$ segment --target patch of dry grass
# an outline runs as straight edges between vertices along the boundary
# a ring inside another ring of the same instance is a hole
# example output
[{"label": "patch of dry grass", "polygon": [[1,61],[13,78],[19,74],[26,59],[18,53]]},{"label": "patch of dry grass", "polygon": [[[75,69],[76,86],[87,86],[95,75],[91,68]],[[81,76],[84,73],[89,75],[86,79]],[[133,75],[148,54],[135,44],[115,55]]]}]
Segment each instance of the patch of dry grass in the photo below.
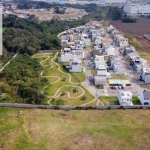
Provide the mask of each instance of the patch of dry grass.
[{"label": "patch of dry grass", "polygon": [[1,111],[0,120],[0,144],[5,143],[4,150],[9,150],[7,149],[16,150],[26,150],[30,149],[35,150],[50,150],[89,150],[93,149],[98,150],[104,150],[108,149],[115,150],[146,150],[150,149],[149,141],[150,139],[150,126],[149,122],[150,118],[150,110],[113,110],[99,111],[95,110],[83,111],[62,111],[48,110],[26,109],[22,109],[22,115],[17,119],[18,110],[20,109],[0,107],[0,113]]}]

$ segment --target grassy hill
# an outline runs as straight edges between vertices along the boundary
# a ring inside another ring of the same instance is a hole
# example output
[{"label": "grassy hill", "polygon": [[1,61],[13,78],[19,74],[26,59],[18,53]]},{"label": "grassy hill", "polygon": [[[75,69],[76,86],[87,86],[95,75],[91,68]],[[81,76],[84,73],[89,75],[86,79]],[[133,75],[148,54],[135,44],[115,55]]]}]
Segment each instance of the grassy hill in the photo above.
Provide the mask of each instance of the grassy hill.
[{"label": "grassy hill", "polygon": [[[4,147],[1,149],[5,150],[9,149],[14,150],[26,150],[30,149],[35,150],[84,150],[123,150],[146,150],[150,149],[149,141],[150,139],[150,126],[149,122],[150,118],[150,110],[120,110],[92,111],[64,111],[44,110],[26,109],[22,109],[8,108],[0,107],[0,146],[3,142]],[[22,111],[21,115],[17,115],[20,110]]]}]

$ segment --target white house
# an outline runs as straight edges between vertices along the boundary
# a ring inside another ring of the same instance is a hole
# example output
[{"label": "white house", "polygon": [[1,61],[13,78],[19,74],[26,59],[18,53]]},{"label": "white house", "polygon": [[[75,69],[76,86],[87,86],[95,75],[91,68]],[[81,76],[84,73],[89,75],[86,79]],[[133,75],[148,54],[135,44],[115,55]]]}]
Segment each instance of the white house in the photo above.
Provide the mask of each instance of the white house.
[{"label": "white house", "polygon": [[140,79],[144,81],[146,83],[150,83],[150,68],[142,68],[141,70]]},{"label": "white house", "polygon": [[113,55],[113,56],[116,55],[115,52],[115,48],[112,46],[108,46],[104,48],[104,50],[103,54],[108,55],[108,56]]},{"label": "white house", "polygon": [[116,45],[121,47],[125,47],[129,46],[128,39],[129,38],[124,38],[122,34],[117,34],[116,37]]},{"label": "white house", "polygon": [[124,69],[121,63],[119,62],[115,62],[113,65],[113,69],[115,74],[124,74]]},{"label": "white house", "polygon": [[147,91],[145,90],[141,92],[140,95],[140,101],[142,105],[150,105],[150,91]]},{"label": "white house", "polygon": [[64,62],[70,62],[70,60],[75,59],[81,60],[81,55],[76,55],[72,53],[64,53],[63,55],[62,53],[59,61]]},{"label": "white house", "polygon": [[113,65],[117,62],[120,62],[120,59],[118,57],[114,56],[109,56],[109,58],[108,62],[110,66],[111,69],[113,69]]},{"label": "white house", "polygon": [[129,91],[119,91],[118,98],[119,102],[121,106],[128,106],[133,105],[132,100],[132,93]]},{"label": "white house", "polygon": [[107,30],[110,34],[115,28],[111,25],[110,25]]},{"label": "white house", "polygon": [[83,70],[83,69],[82,65],[81,60],[76,59],[72,59],[71,61],[70,59],[70,65],[65,67],[71,72],[82,72]]},{"label": "white house", "polygon": [[119,41],[119,45],[120,47],[124,47],[129,46],[128,39],[129,38],[126,38],[122,37]]},{"label": "white house", "polygon": [[83,47],[86,47],[91,45],[91,39],[84,39],[83,42]]},{"label": "white house", "polygon": [[106,63],[105,59],[104,61],[104,56],[97,56],[97,54],[94,60],[96,70],[99,66],[99,65],[103,65],[107,66]]},{"label": "white house", "polygon": [[99,65],[97,69],[97,76],[101,76],[107,78],[105,79],[111,78],[111,74],[108,72],[107,71],[107,67],[104,65]]}]

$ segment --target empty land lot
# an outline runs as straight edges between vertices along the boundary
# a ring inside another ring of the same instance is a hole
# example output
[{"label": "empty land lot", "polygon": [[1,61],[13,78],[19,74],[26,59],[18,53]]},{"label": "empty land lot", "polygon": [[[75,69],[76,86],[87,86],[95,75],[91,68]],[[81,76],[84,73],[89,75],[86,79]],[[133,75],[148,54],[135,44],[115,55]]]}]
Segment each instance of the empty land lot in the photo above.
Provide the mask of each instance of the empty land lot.
[{"label": "empty land lot", "polygon": [[150,34],[150,19],[144,18],[138,18],[136,23],[123,23],[122,21],[118,20],[119,21],[115,21],[109,22],[113,25],[114,25],[117,29],[122,31],[123,32],[128,34],[139,35],[143,36],[145,34]]},{"label": "empty land lot", "polygon": [[[7,149],[16,150],[30,150],[28,149],[37,150],[94,150],[146,150],[150,149],[150,126],[149,122],[150,118],[150,110],[120,110],[92,111],[93,110],[85,111],[59,111],[49,110],[27,109],[21,109],[0,107],[0,145],[4,143],[2,150],[9,150]],[[17,118],[18,113],[19,109],[23,111],[19,118]]]}]

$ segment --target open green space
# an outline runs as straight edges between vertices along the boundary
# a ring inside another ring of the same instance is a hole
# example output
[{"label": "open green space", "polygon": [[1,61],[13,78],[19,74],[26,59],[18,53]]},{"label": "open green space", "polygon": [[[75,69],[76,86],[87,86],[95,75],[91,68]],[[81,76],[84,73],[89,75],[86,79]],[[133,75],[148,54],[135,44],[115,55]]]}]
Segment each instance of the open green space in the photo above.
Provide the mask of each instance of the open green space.
[{"label": "open green space", "polygon": [[[28,149],[37,150],[50,150],[89,150],[93,149],[98,150],[109,150],[107,149],[116,150],[146,150],[150,149],[149,140],[150,130],[150,126],[149,122],[150,118],[150,110],[110,110],[100,111],[96,110],[82,111],[78,110],[70,111],[63,111],[32,109],[21,109],[0,107],[0,113],[1,111],[0,120],[0,146],[3,142],[5,146],[1,149],[8,150],[8,149],[15,150],[30,150]],[[20,110],[23,112],[18,116]]]},{"label": "open green space", "polygon": [[103,85],[96,85],[94,86],[98,89],[103,89],[104,88]]},{"label": "open green space", "polygon": [[39,53],[33,56],[33,57],[38,59],[40,63],[43,67],[43,70],[41,74],[40,75],[41,77],[39,78],[46,78],[47,80],[47,84],[43,86],[42,87],[41,91],[47,96],[50,101],[49,102],[53,105],[81,105],[88,102],[92,101],[94,98],[86,89],[82,87],[81,82],[85,81],[85,76],[84,72],[78,73],[71,73],[64,67],[62,66],[67,63],[61,63],[57,61],[58,57],[59,54],[55,53],[50,53],[46,54],[42,53],[42,54]]},{"label": "open green space", "polygon": [[117,96],[100,96],[99,98],[104,104],[105,105],[119,105],[119,102]]}]

